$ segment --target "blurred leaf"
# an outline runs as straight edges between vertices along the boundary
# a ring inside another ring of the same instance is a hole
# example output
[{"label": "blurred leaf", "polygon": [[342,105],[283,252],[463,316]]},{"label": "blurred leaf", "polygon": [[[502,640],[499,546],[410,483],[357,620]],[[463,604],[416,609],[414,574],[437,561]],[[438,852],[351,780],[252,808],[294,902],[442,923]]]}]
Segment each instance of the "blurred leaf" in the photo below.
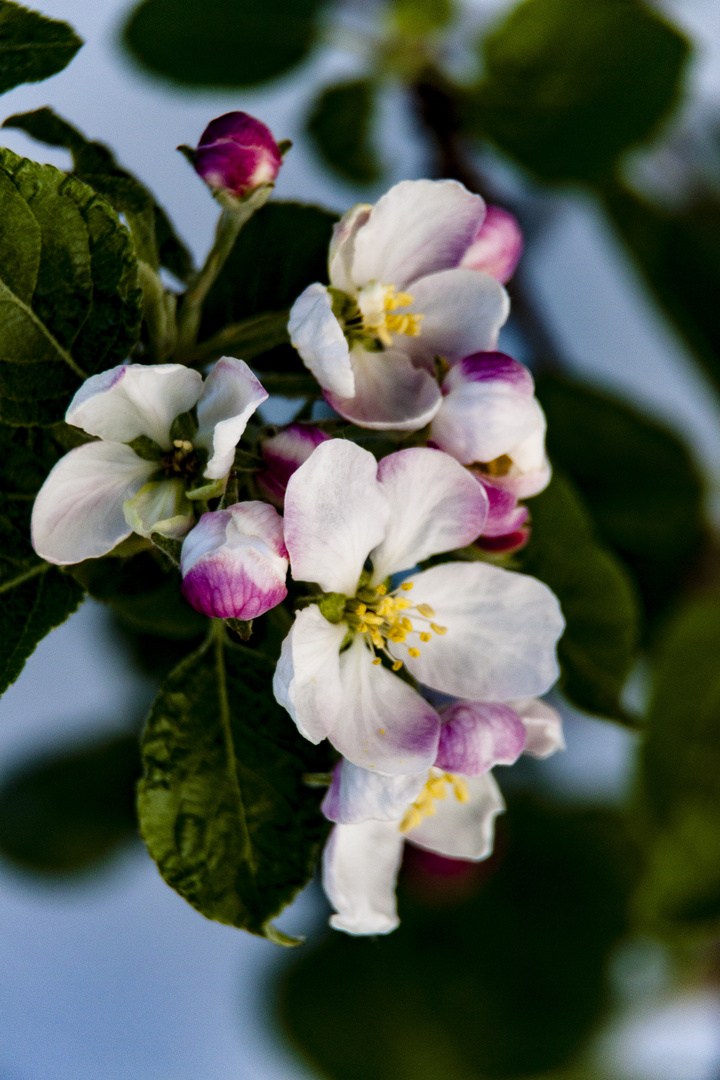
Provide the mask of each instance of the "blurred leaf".
[{"label": "blurred leaf", "polygon": [[720,200],[706,197],[682,211],[673,212],[656,207],[621,185],[606,181],[601,190],[605,207],[630,250],[647,282],[663,307],[705,367],[716,386],[720,388],[720,308],[716,302],[720,286]]},{"label": "blurred leaf", "polygon": [[41,81],[66,68],[84,42],[67,23],[47,18],[37,12],[6,0],[0,0],[0,94],[23,83]]},{"label": "blurred leaf", "polygon": [[[200,337],[201,343],[228,326],[267,312],[289,308],[305,288],[314,281],[327,281],[328,249],[336,216],[315,206],[273,201],[256,213],[242,230],[228,259],[205,302]],[[278,346],[252,362],[254,367],[271,371],[307,371],[291,346]]]},{"label": "blurred leaf", "polygon": [[30,544],[30,517],[34,497],[48,472],[62,452],[50,432],[38,429],[26,431],[0,424],[0,694],[15,681],[27,660],[41,639],[76,610],[84,595],[80,586],[64,573],[39,559]]},{"label": "blurred leaf", "polygon": [[86,376],[124,361],[135,343],[139,332],[141,295],[137,285],[137,265],[130,236],[109,205],[86,185],[49,165],[39,165],[5,150],[0,151],[0,340],[0,418],[14,425],[51,424],[60,421],[73,394]]},{"label": "blurred leaf", "polygon": [[484,76],[468,106],[468,123],[476,134],[490,139],[545,180],[595,179],[607,170],[625,149],[652,136],[677,101],[689,50],[686,39],[650,7],[637,0],[524,0],[482,43]]},{"label": "blurred leaf", "polygon": [[357,939],[334,932],[317,948],[296,955],[281,984],[281,1008],[288,1033],[311,1064],[333,1080],[488,1080],[556,1069],[574,1056],[597,1022],[606,1000],[605,969],[609,951],[625,930],[627,896],[633,875],[632,853],[621,816],[611,811],[552,810],[521,800],[509,806],[499,864],[468,900],[439,902],[406,891],[400,895],[401,928],[384,939]]},{"label": "blurred leaf", "polygon": [[457,14],[457,6],[454,0],[393,0],[390,9],[392,21],[401,33],[411,38],[420,37],[433,31],[447,26]]},{"label": "blurred leaf", "polygon": [[136,60],[153,72],[175,82],[191,86],[244,87],[267,81],[283,74],[303,60],[314,43],[320,0],[265,0],[261,4],[251,0],[205,0],[201,5],[194,0],[144,0],[133,12],[124,29],[124,42]]},{"label": "blurred leaf", "polygon": [[324,753],[301,737],[284,709],[275,703],[271,687],[274,664],[256,653],[215,640],[181,663],[169,677],[154,704],[142,742],[145,775],[139,787],[139,816],[143,837],[166,882],[206,917],[266,936],[275,936],[270,922],[310,879],[328,827],[319,810],[319,793],[303,784],[303,772],[318,770],[324,763]]},{"label": "blurred leaf", "polygon": [[628,564],[639,586],[649,618],[655,617],[671,604],[700,551],[706,529],[703,510],[704,486],[700,475],[686,448],[673,433],[626,404],[595,389],[555,376],[544,376],[538,380],[538,394],[548,419],[548,447],[551,457],[574,479],[591,514],[599,534]]},{"label": "blurred leaf", "polygon": [[531,501],[532,529],[530,542],[519,558],[523,570],[545,582],[558,597],[567,625],[558,647],[562,690],[572,702],[586,711],[621,721],[628,720],[620,703],[620,695],[636,655],[639,633],[639,616],[637,598],[630,579],[621,563],[595,537],[591,522],[576,490],[566,478],[556,472],[549,487]]},{"label": "blurred leaf", "polygon": [[344,178],[354,183],[372,183],[380,177],[381,169],[372,141],[375,89],[370,79],[360,79],[324,88],[313,104],[307,120],[307,129],[324,161]]},{"label": "blurred leaf", "polygon": [[85,870],[106,859],[120,845],[138,836],[135,809],[135,785],[141,772],[137,737],[127,735],[69,752],[50,760],[17,769],[0,787],[0,853],[23,867],[46,874],[68,874]]},{"label": "blurred leaf", "polygon": [[641,754],[641,792],[651,841],[649,867],[640,892],[639,907],[660,928],[716,932],[720,926],[720,701],[720,598],[707,597],[689,602],[670,623],[658,644],[655,658],[653,691],[649,710],[647,738]]},{"label": "blurred leaf", "polygon": [[150,191],[128,171],[118,166],[113,154],[104,144],[87,140],[83,134],[48,107],[21,114],[16,114],[6,119],[2,126],[21,129],[40,142],[69,150],[73,157],[73,174],[108,200],[116,211],[128,213],[148,213],[152,215],[160,263],[182,281],[187,281],[193,269],[192,258],[181,240],[177,236],[165,211],[155,201]]}]

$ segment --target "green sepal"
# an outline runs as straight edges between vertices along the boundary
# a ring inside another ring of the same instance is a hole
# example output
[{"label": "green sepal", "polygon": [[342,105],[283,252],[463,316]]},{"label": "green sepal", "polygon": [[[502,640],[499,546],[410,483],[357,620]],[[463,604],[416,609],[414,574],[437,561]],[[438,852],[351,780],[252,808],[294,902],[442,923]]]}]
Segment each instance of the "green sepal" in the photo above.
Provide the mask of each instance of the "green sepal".
[{"label": "green sepal", "polygon": [[152,532],[150,538],[152,543],[162,551],[171,561],[174,565],[179,566],[182,546],[182,540],[165,536],[157,532]]},{"label": "green sepal", "polygon": [[223,494],[225,488],[226,478],[209,481],[196,488],[188,488],[186,491],[186,497],[191,500],[205,501],[219,497]]},{"label": "green sepal", "polygon": [[195,405],[192,409],[178,415],[172,422],[169,433],[171,441],[180,440],[192,442],[197,434],[198,427],[197,412]]},{"label": "green sepal", "polygon": [[159,461],[163,455],[163,450],[156,442],[149,437],[144,435],[140,435],[127,444],[138,456],[144,460],[153,461]]},{"label": "green sepal", "polygon": [[343,621],[347,598],[344,594],[336,593],[325,593],[319,601],[318,605],[322,614],[329,623],[337,624]]},{"label": "green sepal", "polygon": [[229,618],[225,620],[227,626],[240,637],[243,642],[250,640],[252,633],[253,620],[242,620],[235,618]]}]

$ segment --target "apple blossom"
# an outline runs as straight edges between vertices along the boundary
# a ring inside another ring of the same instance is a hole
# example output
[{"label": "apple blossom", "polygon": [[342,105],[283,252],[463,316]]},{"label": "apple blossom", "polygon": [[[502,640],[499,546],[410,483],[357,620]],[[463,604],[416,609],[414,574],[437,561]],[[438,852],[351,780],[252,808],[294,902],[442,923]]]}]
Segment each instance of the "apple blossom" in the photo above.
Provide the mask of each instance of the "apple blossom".
[{"label": "apple blossom", "polygon": [[236,198],[244,198],[258,187],[274,183],[282,163],[282,154],[270,131],[265,124],[245,112],[236,111],[219,116],[207,126],[193,155],[194,168],[210,188],[221,191]]},{"label": "apple blossom", "polygon": [[285,582],[289,560],[283,538],[282,518],[272,506],[262,502],[243,502],[217,511],[205,513],[183,541],[180,563],[183,594],[195,609],[210,617],[249,620],[256,618],[281,602],[288,595]]},{"label": "apple blossom", "polygon": [[216,363],[204,382],[200,374],[180,364],[122,365],[88,378],[75,395],[66,413],[66,421],[99,439],[71,450],[53,468],[36,497],[32,517],[32,543],[39,556],[62,566],[105,555],[133,532],[149,537],[154,531],[173,538],[185,535],[195,522],[192,498],[207,498],[221,493],[234,460],[235,449],[252,413],[269,396],[244,362],[225,356]]},{"label": "apple blossom", "polygon": [[323,886],[336,912],[330,920],[333,927],[355,935],[388,933],[398,926],[395,896],[395,886],[405,840],[446,857],[480,861],[492,852],[495,817],[504,809],[503,797],[490,771],[496,765],[511,765],[523,752],[542,758],[564,747],[559,713],[541,701],[525,699],[501,704],[458,700],[440,710],[442,724],[437,759],[432,767],[417,773],[390,777],[358,767],[345,760],[337,765],[323,805],[324,814],[335,823],[323,856]]},{"label": "apple blossom", "polygon": [[255,483],[262,496],[277,506],[282,507],[289,478],[293,473],[310,455],[316,446],[330,438],[324,431],[310,424],[296,423],[288,426],[277,433],[262,441],[260,451],[265,464],[255,475]]},{"label": "apple blossom", "polygon": [[442,404],[435,374],[436,358],[452,364],[475,350],[494,348],[510,307],[504,287],[490,274],[461,264],[477,238],[486,214],[485,202],[455,181],[415,180],[396,184],[373,206],[360,204],[347,213],[336,227],[329,255],[329,287],[315,282],[302,293],[291,310],[288,327],[292,343],[321,386],[330,405],[343,416],[363,426],[378,429],[417,430],[429,422]]},{"label": "apple blossom", "polygon": [[275,697],[287,708],[302,734],[315,743],[327,738],[351,763],[389,774],[415,772],[434,764],[440,735],[439,713],[398,673],[402,668],[416,682],[453,696],[497,700],[544,693],[557,677],[555,645],[564,625],[554,594],[536,579],[477,562],[446,562],[411,576],[393,588],[393,577],[410,572],[426,558],[470,544],[484,528],[489,503],[483,487],[450,456],[428,447],[399,450],[380,461],[353,443],[333,439],[320,445],[289,480],[285,502],[285,536],[293,579],[315,583],[325,594],[299,612],[283,647],[274,682]]}]

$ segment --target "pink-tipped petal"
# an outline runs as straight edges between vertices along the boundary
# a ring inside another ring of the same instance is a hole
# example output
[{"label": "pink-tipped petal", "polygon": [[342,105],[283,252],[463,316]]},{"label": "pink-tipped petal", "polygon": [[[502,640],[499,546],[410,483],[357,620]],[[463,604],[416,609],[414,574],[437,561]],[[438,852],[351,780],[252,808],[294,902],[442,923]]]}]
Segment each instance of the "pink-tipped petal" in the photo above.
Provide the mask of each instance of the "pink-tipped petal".
[{"label": "pink-tipped petal", "polygon": [[523,248],[523,236],[516,218],[509,212],[497,206],[488,205],[485,219],[475,239],[466,252],[460,264],[464,268],[488,273],[502,283],[506,283],[513,275],[520,259]]},{"label": "pink-tipped petal", "polygon": [[414,844],[447,857],[479,861],[490,856],[493,847],[495,817],[506,808],[501,793],[490,772],[480,777],[472,777],[467,780],[468,801],[461,803],[451,791],[444,800],[436,802],[436,813],[423,819],[421,823],[406,834],[406,839]]},{"label": "pink-tipped petal", "polygon": [[300,465],[304,463],[316,447],[330,438],[326,433],[310,424],[297,423],[290,425],[262,442],[260,451],[266,465],[255,474],[255,481],[263,496],[279,507],[283,506],[288,481]]},{"label": "pink-tipped petal", "polygon": [[441,406],[442,398],[436,380],[424,369],[415,367],[405,354],[398,349],[390,349],[374,352],[355,346],[350,353],[353,376],[353,396],[342,396],[326,389],[325,398],[336,412],[360,426],[377,430],[417,431],[430,422]]},{"label": "pink-tipped petal", "polygon": [[526,732],[525,725],[516,710],[506,704],[458,701],[440,710],[442,725],[436,767],[450,773],[458,773],[464,776],[482,776],[497,765],[512,765],[526,747]]},{"label": "pink-tipped petal", "polygon": [[391,820],[399,823],[410,805],[420,794],[428,779],[428,771],[390,776],[380,774],[373,770],[359,768],[344,758],[335,767],[332,781],[321,807],[324,814],[331,821],[344,824],[352,824],[368,820]]},{"label": "pink-tipped petal", "polygon": [[199,446],[203,447],[211,454],[203,475],[209,479],[221,479],[228,474],[232,466],[236,447],[251,417],[261,403],[267,399],[268,394],[243,360],[225,357],[218,360],[207,377],[197,408],[198,430],[195,440]]},{"label": "pink-tipped petal", "polygon": [[333,928],[354,935],[387,934],[399,925],[396,908],[395,887],[405,840],[396,822],[380,821],[369,821],[352,825],[336,825],[332,831],[323,855],[323,887],[336,913],[329,920]]}]

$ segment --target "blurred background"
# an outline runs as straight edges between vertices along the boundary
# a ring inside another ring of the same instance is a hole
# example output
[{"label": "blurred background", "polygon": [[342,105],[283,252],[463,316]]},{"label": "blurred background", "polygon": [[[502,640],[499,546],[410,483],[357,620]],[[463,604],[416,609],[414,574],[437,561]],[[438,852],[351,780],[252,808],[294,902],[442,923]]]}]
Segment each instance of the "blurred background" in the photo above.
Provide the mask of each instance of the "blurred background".
[{"label": "blurred background", "polygon": [[[327,5],[293,0],[148,0],[135,10],[123,0],[43,0],[40,11],[73,24],[86,43],[70,67],[44,84],[21,86],[4,96],[4,116],[50,105],[89,137],[101,140],[158,195],[197,260],[209,248],[217,206],[175,146],[195,143],[210,119],[234,108],[252,113],[294,144],[279,177],[276,196],[341,212],[406,177],[453,175],[519,216],[527,241],[521,269],[511,286],[515,313],[499,344],[533,368],[548,416],[550,453],[578,489],[599,540],[618,559],[639,609],[642,644],[617,702],[570,693],[582,710],[556,696],[566,721],[567,751],[552,760],[498,772],[509,803],[492,860],[477,867],[408,852],[400,896],[401,930],[387,939],[357,941],[325,932],[326,902],[312,885],[279,921],[283,930],[306,935],[310,944],[291,952],[203,919],[165,885],[134,834],[133,787],[138,768],[136,737],[160,680],[188,645],[148,635],[141,622],[90,600],[40,646],[0,705],[0,1080],[300,1080],[467,1080],[541,1076],[549,1080],[718,1080],[720,1076],[720,625],[715,531],[720,523],[720,11],[717,0],[526,0],[405,0]],[[69,157],[10,126],[5,146],[66,169]],[[682,725],[696,714],[707,722],[685,757]],[[683,785],[705,792],[688,810],[669,804]],[[641,745],[636,718],[649,711],[655,725]],[[265,417],[282,421],[285,405],[275,400]]]}]

